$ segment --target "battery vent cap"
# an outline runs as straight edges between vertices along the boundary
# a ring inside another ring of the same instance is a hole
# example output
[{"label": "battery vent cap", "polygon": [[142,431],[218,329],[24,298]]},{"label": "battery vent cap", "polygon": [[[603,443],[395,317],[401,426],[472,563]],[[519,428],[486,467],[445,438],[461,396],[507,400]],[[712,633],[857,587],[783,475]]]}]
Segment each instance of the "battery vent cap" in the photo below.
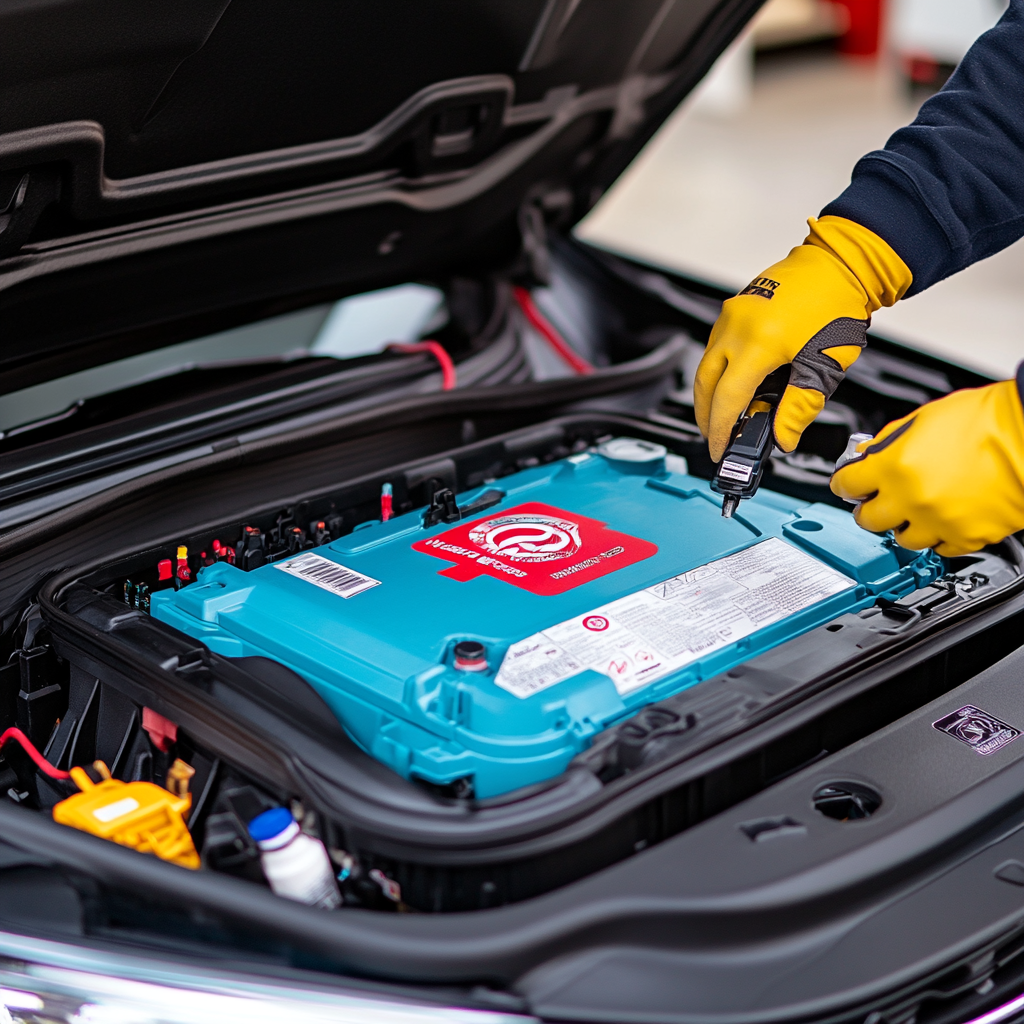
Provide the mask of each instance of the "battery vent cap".
[{"label": "battery vent cap", "polygon": [[667,451],[665,446],[640,439],[627,437],[609,439],[597,446],[597,452],[622,472],[652,475],[663,470]]},{"label": "battery vent cap", "polygon": [[456,644],[454,651],[454,666],[457,670],[469,672],[478,672],[487,671],[488,667],[484,645],[476,641],[463,641]]}]

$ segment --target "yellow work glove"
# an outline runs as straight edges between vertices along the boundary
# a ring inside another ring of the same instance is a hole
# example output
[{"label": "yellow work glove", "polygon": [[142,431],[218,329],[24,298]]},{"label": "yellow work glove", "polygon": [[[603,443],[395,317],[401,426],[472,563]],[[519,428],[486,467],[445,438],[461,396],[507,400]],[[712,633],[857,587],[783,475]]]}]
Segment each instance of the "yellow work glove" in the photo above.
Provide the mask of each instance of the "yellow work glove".
[{"label": "yellow work glove", "polygon": [[880,307],[894,304],[912,284],[912,272],[887,243],[865,227],[844,218],[828,216],[809,220],[810,233],[805,241],[723,305],[694,381],[695,411],[698,425],[709,443],[712,460],[720,461],[737,420],[746,409],[763,379],[780,366],[792,363],[789,384],[777,409],[774,440],[783,451],[794,450],[804,429],[815,419],[865,344],[870,315]]},{"label": "yellow work glove", "polygon": [[854,515],[859,525],[872,532],[895,530],[899,545],[915,550],[933,548],[941,555],[951,557],[976,551],[1024,528],[1024,415],[1015,381],[1007,381],[980,388],[955,392],[923,406],[910,415],[887,425],[876,438],[858,445],[865,457],[836,471],[830,487],[840,498],[862,501]]}]

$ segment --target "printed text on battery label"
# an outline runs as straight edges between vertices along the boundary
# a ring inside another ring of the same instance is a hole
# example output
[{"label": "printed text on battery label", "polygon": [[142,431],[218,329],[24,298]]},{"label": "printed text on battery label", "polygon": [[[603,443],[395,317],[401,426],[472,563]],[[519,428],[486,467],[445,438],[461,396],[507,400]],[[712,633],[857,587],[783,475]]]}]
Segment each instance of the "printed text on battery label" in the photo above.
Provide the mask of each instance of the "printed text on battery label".
[{"label": "printed text on battery label", "polygon": [[296,558],[283,562],[275,563],[275,567],[346,599],[350,598],[380,584],[379,580],[371,578],[314,553],[306,553]]},{"label": "printed text on battery label", "polygon": [[854,581],[782,540],[773,537],[744,550],[692,570],[545,629],[509,646],[495,680],[497,685],[523,699],[589,668],[611,677],[620,694],[628,693],[773,623],[855,585]]}]

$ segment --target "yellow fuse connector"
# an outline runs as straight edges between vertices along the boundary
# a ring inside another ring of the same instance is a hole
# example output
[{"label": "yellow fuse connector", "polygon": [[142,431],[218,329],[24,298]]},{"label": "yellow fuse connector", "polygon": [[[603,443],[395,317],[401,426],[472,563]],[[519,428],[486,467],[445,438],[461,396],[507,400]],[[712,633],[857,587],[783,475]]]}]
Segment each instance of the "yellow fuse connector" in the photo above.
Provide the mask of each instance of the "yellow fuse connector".
[{"label": "yellow fuse connector", "polygon": [[195,770],[179,759],[168,770],[168,790],[144,781],[125,782],[112,778],[106,765],[100,760],[92,766],[102,779],[95,783],[82,767],[71,768],[70,775],[81,791],[53,806],[53,817],[55,821],[145,853],[150,853],[189,869],[199,869],[200,860],[183,817],[191,807],[191,796],[187,786]]}]

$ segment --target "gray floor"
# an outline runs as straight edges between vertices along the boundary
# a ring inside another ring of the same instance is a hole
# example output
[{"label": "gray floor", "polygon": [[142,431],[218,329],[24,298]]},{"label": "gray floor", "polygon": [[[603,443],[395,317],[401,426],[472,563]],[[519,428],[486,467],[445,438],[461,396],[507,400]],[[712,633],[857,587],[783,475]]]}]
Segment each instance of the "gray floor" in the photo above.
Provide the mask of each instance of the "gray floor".
[{"label": "gray floor", "polygon": [[[806,220],[843,189],[860,154],[883,145],[890,132],[913,118],[915,109],[887,68],[858,65],[825,53],[761,62],[749,102],[730,116],[710,114],[698,104],[684,104],[579,229],[581,236],[595,243],[738,288],[804,238]],[[999,377],[1011,376],[1024,351],[1024,244],[1020,243],[907,301],[876,314],[873,325],[881,333]]]}]

